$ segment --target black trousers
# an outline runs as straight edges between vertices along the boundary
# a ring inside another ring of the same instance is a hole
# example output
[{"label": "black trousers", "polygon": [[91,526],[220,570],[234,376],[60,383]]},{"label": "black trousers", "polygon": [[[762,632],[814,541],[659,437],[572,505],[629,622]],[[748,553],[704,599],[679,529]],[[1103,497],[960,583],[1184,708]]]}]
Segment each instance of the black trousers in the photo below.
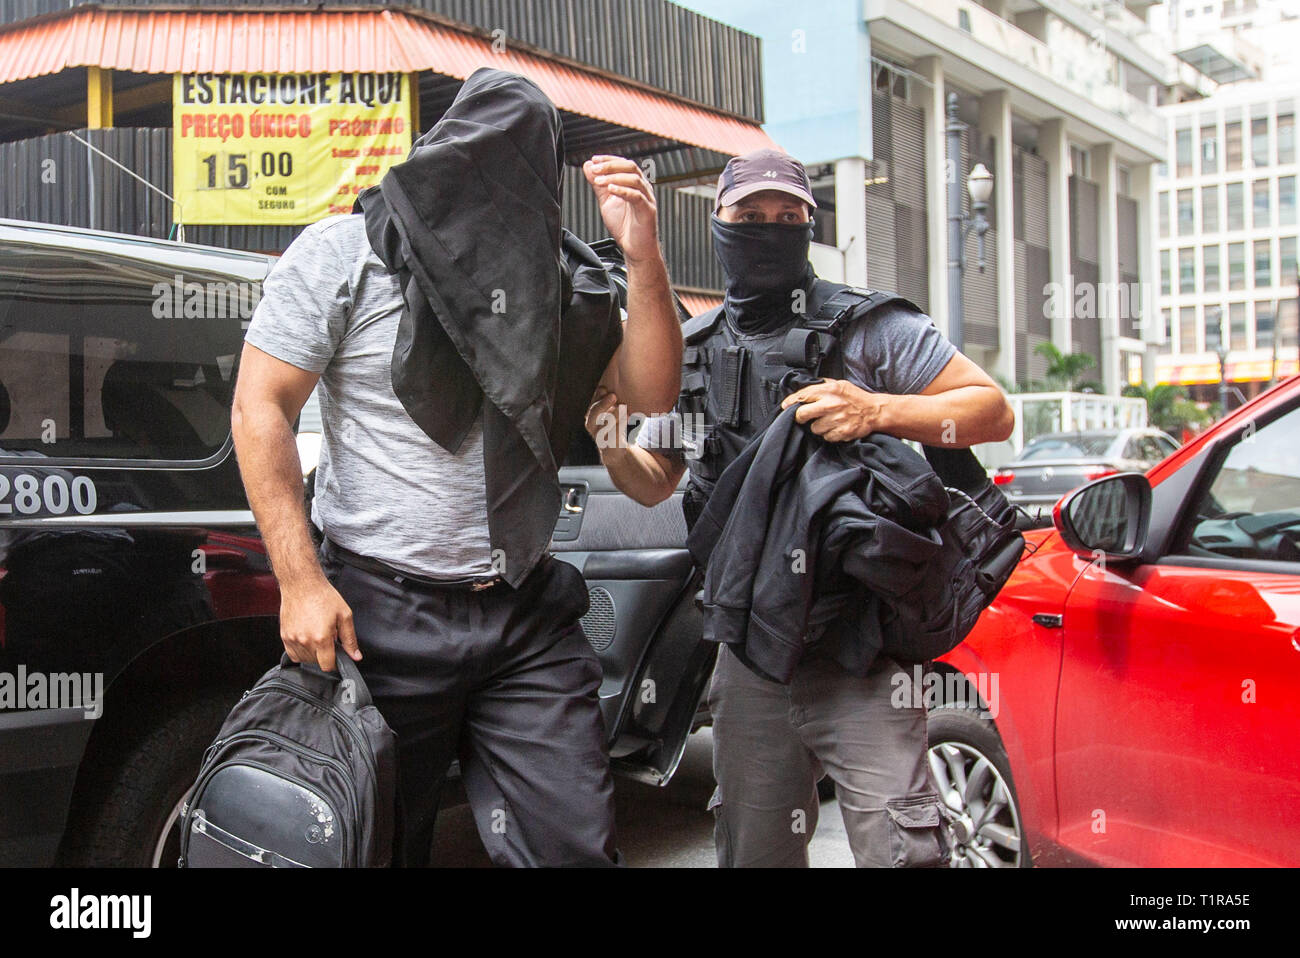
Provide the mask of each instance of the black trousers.
[{"label": "black trousers", "polygon": [[457,757],[478,830],[491,861],[500,866],[594,866],[615,864],[613,790],[604,723],[597,699],[602,669],[578,622],[589,606],[582,574],[567,563],[547,556],[516,590],[503,583],[479,592],[432,587],[344,564],[326,541],[320,553],[324,572],[351,608],[362,659],[358,666],[380,711],[398,736],[399,833],[393,861],[406,867],[427,865],[441,788],[451,761]]}]

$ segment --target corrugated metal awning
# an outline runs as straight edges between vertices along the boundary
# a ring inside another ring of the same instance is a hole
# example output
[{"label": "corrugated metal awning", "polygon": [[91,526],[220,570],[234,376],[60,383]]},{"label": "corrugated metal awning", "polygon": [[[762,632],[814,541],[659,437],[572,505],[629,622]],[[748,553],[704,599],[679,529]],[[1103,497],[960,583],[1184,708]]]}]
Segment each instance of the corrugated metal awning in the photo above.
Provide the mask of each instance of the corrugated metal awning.
[{"label": "corrugated metal awning", "polygon": [[721,296],[692,292],[685,292],[678,290],[677,295],[692,317],[698,316],[722,304],[723,300]]},{"label": "corrugated metal awning", "polygon": [[498,53],[488,39],[395,11],[156,12],[85,10],[0,32],[0,84],[91,66],[142,73],[287,73],[429,71],[462,79],[484,65],[512,71],[531,78],[563,110],[699,147],[733,155],[776,145],[756,124],[643,87],[508,46]]}]

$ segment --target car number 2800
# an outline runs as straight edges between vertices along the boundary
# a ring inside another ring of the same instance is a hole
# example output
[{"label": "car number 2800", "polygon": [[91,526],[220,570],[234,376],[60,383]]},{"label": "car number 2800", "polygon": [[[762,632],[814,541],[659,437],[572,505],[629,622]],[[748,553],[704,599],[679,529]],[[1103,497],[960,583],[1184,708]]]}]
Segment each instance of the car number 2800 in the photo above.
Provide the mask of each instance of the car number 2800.
[{"label": "car number 2800", "polygon": [[78,514],[87,515],[96,511],[97,497],[94,483],[85,476],[72,477],[71,481],[59,474],[48,475],[43,478],[29,474],[16,474],[11,480],[9,476],[0,473],[0,515],[32,515],[36,514],[63,515],[71,510]]}]

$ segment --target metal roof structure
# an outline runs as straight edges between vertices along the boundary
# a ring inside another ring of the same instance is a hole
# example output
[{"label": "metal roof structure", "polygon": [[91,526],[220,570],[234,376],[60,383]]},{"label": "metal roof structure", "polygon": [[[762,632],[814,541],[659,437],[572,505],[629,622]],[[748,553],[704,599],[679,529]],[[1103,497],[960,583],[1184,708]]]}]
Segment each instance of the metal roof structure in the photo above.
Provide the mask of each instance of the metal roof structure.
[{"label": "metal roof structure", "polygon": [[656,90],[507,45],[498,50],[491,40],[424,19],[389,10],[335,11],[144,11],[84,9],[0,31],[0,83],[12,83],[88,66],[144,74],[211,73],[431,72],[462,80],[480,67],[489,66],[527,75],[565,112],[642,131],[683,144],[732,155],[775,145],[754,121],[707,108]]}]

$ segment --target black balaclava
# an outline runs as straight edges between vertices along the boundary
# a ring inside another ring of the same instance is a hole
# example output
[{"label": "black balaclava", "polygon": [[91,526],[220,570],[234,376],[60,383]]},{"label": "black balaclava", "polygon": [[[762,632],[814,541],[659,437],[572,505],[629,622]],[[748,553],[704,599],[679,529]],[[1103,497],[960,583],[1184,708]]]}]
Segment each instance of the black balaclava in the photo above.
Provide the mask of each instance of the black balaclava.
[{"label": "black balaclava", "polygon": [[715,214],[711,218],[715,253],[723,268],[726,280],[725,308],[729,318],[738,329],[747,334],[760,334],[774,330],[795,320],[793,293],[795,289],[807,289],[814,276],[808,257],[814,226],[812,222],[801,224],[725,222]]}]

